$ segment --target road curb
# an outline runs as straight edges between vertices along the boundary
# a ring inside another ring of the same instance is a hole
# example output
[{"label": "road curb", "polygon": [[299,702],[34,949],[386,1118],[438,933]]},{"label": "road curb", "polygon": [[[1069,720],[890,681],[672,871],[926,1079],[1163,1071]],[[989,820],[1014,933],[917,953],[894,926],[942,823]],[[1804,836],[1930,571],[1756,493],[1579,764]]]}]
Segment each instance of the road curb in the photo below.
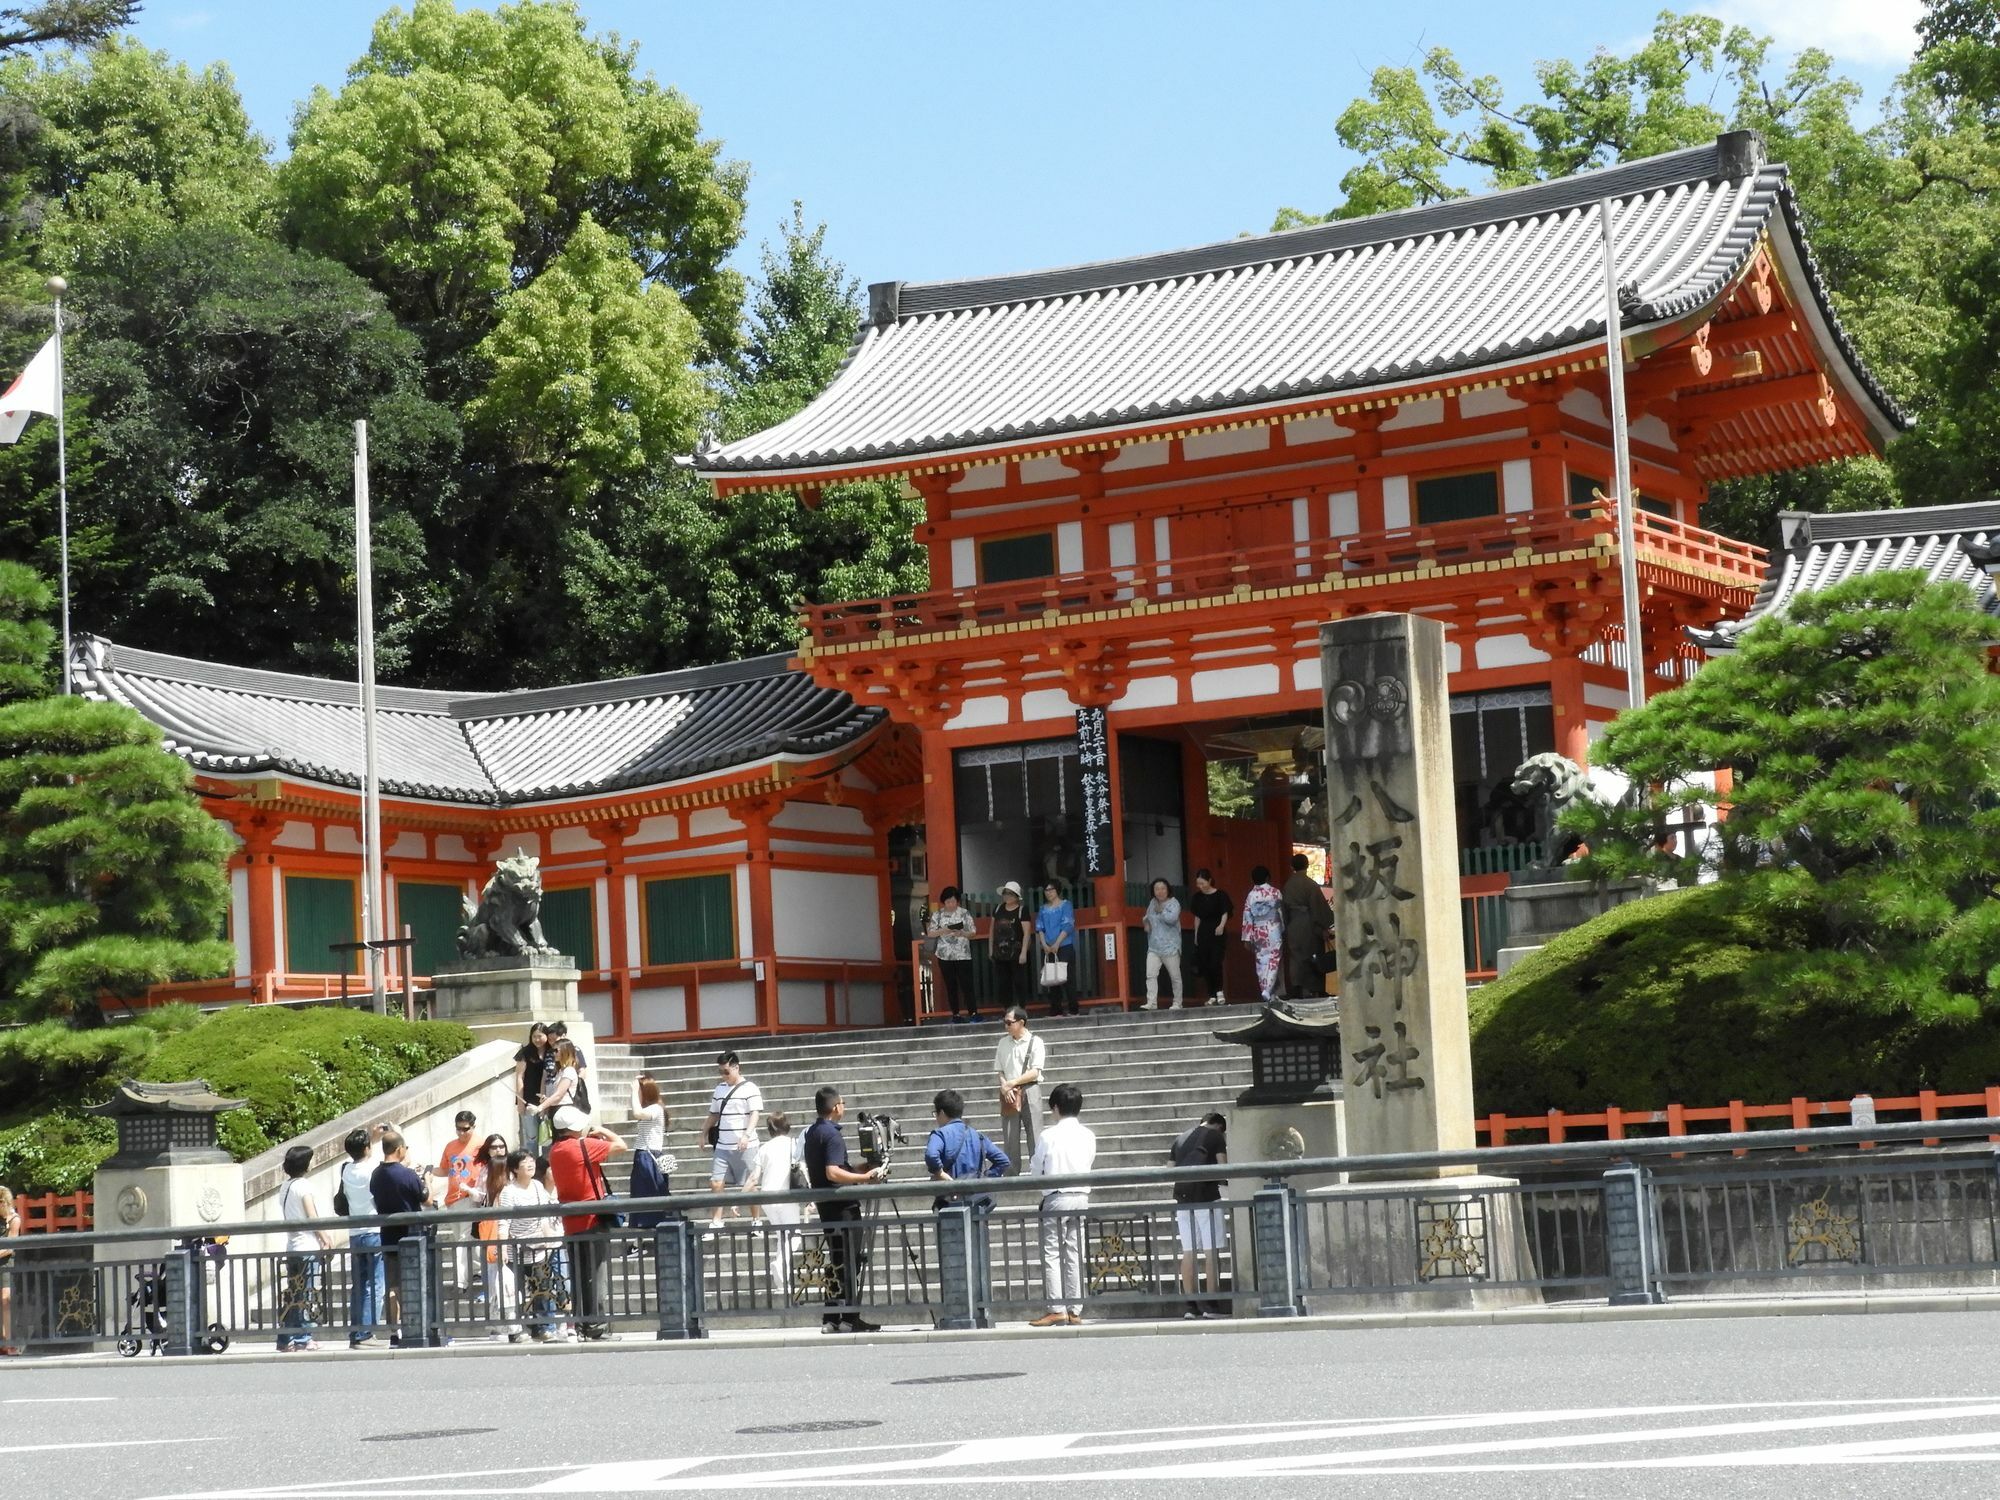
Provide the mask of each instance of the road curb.
[{"label": "road curb", "polygon": [[[236,1346],[218,1359],[231,1365],[512,1357],[542,1359],[585,1355],[823,1348],[859,1343],[879,1345],[972,1344],[1102,1338],[1201,1336],[1216,1333],[1368,1332],[1399,1329],[1652,1322],[1738,1318],[2000,1311],[2000,1291],[1988,1292],[1860,1294],[1832,1297],[1718,1299],[1616,1307],[1600,1303],[1309,1315],[1295,1318],[1236,1318],[1224,1320],[1112,1320],[1056,1329],[1035,1329],[1022,1322],[979,1331],[892,1327],[873,1334],[834,1337],[796,1329],[724,1331],[704,1340],[657,1341],[632,1333],[593,1343],[522,1345],[466,1339],[447,1348],[365,1349],[328,1348],[315,1352],[279,1354],[274,1346]],[[153,1356],[126,1360],[114,1353],[95,1351],[23,1357],[0,1362],[0,1380],[5,1371],[146,1364]]]}]

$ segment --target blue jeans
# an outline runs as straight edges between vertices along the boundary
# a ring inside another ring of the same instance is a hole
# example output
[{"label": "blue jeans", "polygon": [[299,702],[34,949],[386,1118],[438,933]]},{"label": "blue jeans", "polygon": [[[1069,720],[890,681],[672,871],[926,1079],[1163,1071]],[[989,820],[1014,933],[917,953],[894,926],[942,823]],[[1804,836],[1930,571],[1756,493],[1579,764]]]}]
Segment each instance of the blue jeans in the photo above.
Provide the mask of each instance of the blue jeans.
[{"label": "blue jeans", "polygon": [[316,1326],[313,1315],[320,1269],[320,1257],[311,1253],[287,1253],[282,1288],[284,1301],[277,1346],[280,1350],[310,1343]]},{"label": "blue jeans", "polygon": [[371,1336],[386,1313],[386,1278],[379,1230],[351,1231],[349,1241],[351,1255],[350,1278],[350,1343]]}]

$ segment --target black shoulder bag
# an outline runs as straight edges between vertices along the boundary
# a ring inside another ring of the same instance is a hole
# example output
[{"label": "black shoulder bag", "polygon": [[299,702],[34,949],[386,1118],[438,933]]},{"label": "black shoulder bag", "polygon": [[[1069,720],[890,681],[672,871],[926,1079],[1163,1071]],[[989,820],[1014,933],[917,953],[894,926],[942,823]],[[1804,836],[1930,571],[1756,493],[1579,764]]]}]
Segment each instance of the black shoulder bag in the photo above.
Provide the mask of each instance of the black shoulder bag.
[{"label": "black shoulder bag", "polygon": [[717,1107],[714,1120],[705,1128],[704,1137],[706,1144],[712,1148],[718,1145],[722,1118],[731,1098],[743,1085],[739,1083],[731,1088]]}]

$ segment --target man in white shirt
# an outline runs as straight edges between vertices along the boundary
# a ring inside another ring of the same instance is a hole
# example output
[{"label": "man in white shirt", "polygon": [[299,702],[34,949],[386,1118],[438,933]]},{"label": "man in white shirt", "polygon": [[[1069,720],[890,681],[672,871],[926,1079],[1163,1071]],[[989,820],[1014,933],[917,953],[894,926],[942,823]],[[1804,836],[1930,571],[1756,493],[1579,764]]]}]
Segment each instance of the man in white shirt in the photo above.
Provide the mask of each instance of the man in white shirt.
[{"label": "man in white shirt", "polygon": [[[386,1315],[386,1279],[379,1228],[350,1230],[351,1269],[349,1348],[365,1347],[373,1340],[375,1328]],[[371,1128],[356,1127],[343,1141],[348,1160],[341,1165],[336,1183],[344,1198],[347,1217],[371,1218],[377,1211],[372,1192],[371,1175],[379,1163],[374,1150],[386,1126],[379,1124]]]},{"label": "man in white shirt", "polygon": [[[757,1194],[793,1191],[793,1166],[796,1159],[794,1138],[786,1112],[774,1110],[767,1119],[769,1137],[758,1150],[747,1190]],[[789,1306],[791,1287],[790,1266],[794,1235],[791,1231],[802,1219],[800,1204],[769,1204],[751,1207],[753,1217],[763,1217],[771,1227],[767,1236],[767,1259],[774,1302],[781,1300]]]},{"label": "man in white shirt", "polygon": [[1034,1151],[1041,1131],[1042,1111],[1041,1079],[1046,1063],[1043,1039],[1029,1031],[1027,1011],[1016,1005],[1006,1012],[1003,1022],[1005,1033],[998,1045],[995,1061],[1003,1125],[1003,1149],[1010,1162],[1009,1175],[1020,1172],[1022,1162]]},{"label": "man in white shirt", "polygon": [[[742,1075],[738,1053],[726,1050],[717,1060],[720,1081],[713,1092],[704,1135],[712,1149],[710,1192],[719,1194],[727,1188],[743,1189],[749,1180],[756,1160],[758,1121],[764,1107],[760,1089]],[[722,1220],[722,1209],[718,1205],[710,1215],[711,1232]]]},{"label": "man in white shirt", "polygon": [[[1082,1324],[1083,1264],[1089,1189],[1067,1188],[1045,1192],[1040,1205],[1043,1280],[1051,1311],[1029,1325],[1037,1328]],[[1038,1141],[1029,1170],[1033,1175],[1057,1177],[1088,1173],[1093,1169],[1096,1147],[1095,1133],[1081,1123],[1082,1094],[1075,1085],[1066,1083],[1053,1088],[1048,1099],[1055,1118]]]}]

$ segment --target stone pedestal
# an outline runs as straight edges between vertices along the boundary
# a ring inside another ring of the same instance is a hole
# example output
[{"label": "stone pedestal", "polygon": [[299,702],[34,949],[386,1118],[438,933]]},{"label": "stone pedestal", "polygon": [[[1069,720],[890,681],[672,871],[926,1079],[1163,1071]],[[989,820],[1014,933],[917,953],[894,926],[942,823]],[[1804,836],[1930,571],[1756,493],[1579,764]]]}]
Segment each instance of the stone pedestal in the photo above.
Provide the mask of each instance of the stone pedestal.
[{"label": "stone pedestal", "polygon": [[567,956],[530,961],[508,957],[463,960],[433,975],[435,1017],[465,1024],[480,1043],[498,1038],[522,1043],[533,1023],[566,1022],[568,1036],[588,1053],[594,1044],[594,1030],[580,1009],[578,999],[579,971]]},{"label": "stone pedestal", "polygon": [[1330,846],[1339,959],[1345,1124],[1350,1149],[1355,1155],[1469,1151],[1475,1143],[1443,632],[1437,621],[1407,614],[1379,614],[1339,620],[1320,628]]},{"label": "stone pedestal", "polygon": [[1496,967],[1500,976],[1555,937],[1619,906],[1654,894],[1654,883],[1635,879],[1617,882],[1565,879],[1559,871],[1518,871],[1504,894],[1508,926],[1508,944],[1498,951]]},{"label": "stone pedestal", "polygon": [[224,1155],[222,1162],[126,1167],[107,1164],[94,1176],[93,1187],[97,1228],[108,1230],[159,1228],[159,1239],[96,1245],[96,1261],[153,1260],[165,1255],[175,1242],[164,1232],[171,1227],[186,1233],[208,1225],[244,1222],[247,1218],[242,1168]]}]

